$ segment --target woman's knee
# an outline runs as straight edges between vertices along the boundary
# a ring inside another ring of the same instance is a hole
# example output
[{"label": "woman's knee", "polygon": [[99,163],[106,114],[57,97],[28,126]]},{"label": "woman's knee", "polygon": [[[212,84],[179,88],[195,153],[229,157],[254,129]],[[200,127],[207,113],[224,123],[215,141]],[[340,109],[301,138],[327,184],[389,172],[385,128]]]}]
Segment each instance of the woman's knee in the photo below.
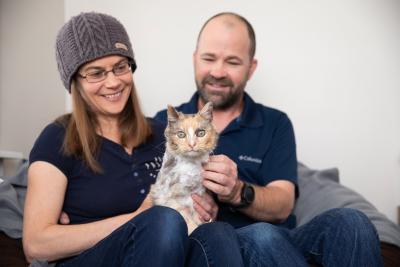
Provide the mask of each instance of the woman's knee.
[{"label": "woman's knee", "polygon": [[168,227],[168,229],[179,228],[185,228],[186,224],[183,218],[180,214],[179,212],[174,209],[168,207],[160,206],[155,206],[145,211],[146,212],[148,213],[147,216],[150,224],[153,224],[153,227]]},{"label": "woman's knee", "polygon": [[206,235],[211,234],[214,236],[220,236],[224,237],[229,236],[236,235],[235,229],[229,224],[224,222],[220,222],[218,221],[216,222],[203,224],[196,228],[192,234],[193,235],[202,236]]},{"label": "woman's knee", "polygon": [[210,244],[219,244],[223,243],[230,244],[238,244],[238,240],[236,231],[230,224],[223,222],[215,222],[211,223],[206,223],[201,225],[192,232],[191,237],[195,239],[202,240]]},{"label": "woman's knee", "polygon": [[[200,225],[199,227],[194,230],[190,236],[190,266],[243,266],[239,243],[235,229],[230,224],[223,222],[214,222]],[[197,264],[192,263],[196,260]],[[204,262],[201,265],[200,262]]]},{"label": "woman's knee", "polygon": [[155,206],[145,211],[144,211],[141,217],[143,227],[139,227],[145,232],[145,234],[149,240],[153,240],[161,246],[172,246],[169,244],[175,244],[185,242],[188,236],[186,223],[181,215],[175,210],[167,207],[159,206]]}]

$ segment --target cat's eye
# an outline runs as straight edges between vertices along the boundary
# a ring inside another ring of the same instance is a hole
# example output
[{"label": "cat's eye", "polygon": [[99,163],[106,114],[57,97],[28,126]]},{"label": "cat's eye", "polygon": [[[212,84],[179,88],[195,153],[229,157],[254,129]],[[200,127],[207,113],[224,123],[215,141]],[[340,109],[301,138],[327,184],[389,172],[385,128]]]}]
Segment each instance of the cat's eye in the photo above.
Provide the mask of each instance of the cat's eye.
[{"label": "cat's eye", "polygon": [[205,130],[204,129],[200,129],[196,131],[196,136],[199,137],[204,137],[205,135]]},{"label": "cat's eye", "polygon": [[178,137],[181,138],[185,138],[186,136],[185,132],[181,131],[178,131],[177,134]]}]

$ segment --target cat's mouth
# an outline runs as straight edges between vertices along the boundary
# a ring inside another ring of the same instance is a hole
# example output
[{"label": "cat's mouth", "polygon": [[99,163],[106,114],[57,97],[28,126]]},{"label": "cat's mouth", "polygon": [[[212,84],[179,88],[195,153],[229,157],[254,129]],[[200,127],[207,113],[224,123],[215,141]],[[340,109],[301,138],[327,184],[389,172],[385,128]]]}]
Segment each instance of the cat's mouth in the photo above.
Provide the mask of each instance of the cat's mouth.
[{"label": "cat's mouth", "polygon": [[189,150],[185,152],[185,155],[189,157],[196,157],[200,156],[204,153],[203,151],[195,150],[191,149],[193,150]]}]

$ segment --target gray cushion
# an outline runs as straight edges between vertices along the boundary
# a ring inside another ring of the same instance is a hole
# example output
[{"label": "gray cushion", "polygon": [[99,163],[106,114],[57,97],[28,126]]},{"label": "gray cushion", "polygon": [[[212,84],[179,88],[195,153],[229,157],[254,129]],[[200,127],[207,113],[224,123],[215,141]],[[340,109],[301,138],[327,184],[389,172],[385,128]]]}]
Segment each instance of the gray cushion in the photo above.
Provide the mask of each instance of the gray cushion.
[{"label": "gray cushion", "polygon": [[7,177],[3,177],[4,180],[0,183],[0,231],[6,233],[9,237],[16,238],[22,238],[22,232],[23,208],[25,198],[27,182],[27,174],[28,162],[24,159],[19,167],[16,174],[13,176]]},{"label": "gray cushion", "polygon": [[362,211],[371,221],[375,226],[378,232],[381,241],[396,245],[400,247],[400,227],[394,223],[381,213],[370,203],[366,199],[356,192],[344,186],[339,183],[339,172],[337,168],[321,170],[313,170],[300,163],[298,166],[299,186],[300,196],[297,201],[294,211],[297,219],[297,226],[303,225],[319,214],[330,209],[343,207],[356,209]]}]

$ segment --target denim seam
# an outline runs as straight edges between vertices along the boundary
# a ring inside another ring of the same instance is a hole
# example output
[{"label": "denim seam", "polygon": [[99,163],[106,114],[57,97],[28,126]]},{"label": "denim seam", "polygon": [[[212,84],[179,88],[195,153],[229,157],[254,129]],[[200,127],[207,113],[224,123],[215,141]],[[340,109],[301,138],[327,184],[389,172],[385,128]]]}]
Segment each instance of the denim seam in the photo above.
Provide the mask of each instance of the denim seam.
[{"label": "denim seam", "polygon": [[203,245],[200,241],[200,240],[197,239],[193,237],[190,237],[190,239],[191,239],[198,243],[200,246],[205,256],[206,261],[207,263],[207,267],[210,267],[209,260],[207,256],[206,250],[205,249]]},{"label": "denim seam", "polygon": [[[135,236],[137,228],[136,224],[135,224],[130,220],[129,222],[128,220],[128,225],[129,223],[132,227],[136,228],[135,229],[133,234],[131,234],[130,238],[132,241],[132,251],[133,251],[137,250],[134,248],[136,247]],[[127,260],[128,262],[132,263],[137,260],[134,256],[133,253],[129,253]],[[122,262],[125,260],[120,261]]]}]

